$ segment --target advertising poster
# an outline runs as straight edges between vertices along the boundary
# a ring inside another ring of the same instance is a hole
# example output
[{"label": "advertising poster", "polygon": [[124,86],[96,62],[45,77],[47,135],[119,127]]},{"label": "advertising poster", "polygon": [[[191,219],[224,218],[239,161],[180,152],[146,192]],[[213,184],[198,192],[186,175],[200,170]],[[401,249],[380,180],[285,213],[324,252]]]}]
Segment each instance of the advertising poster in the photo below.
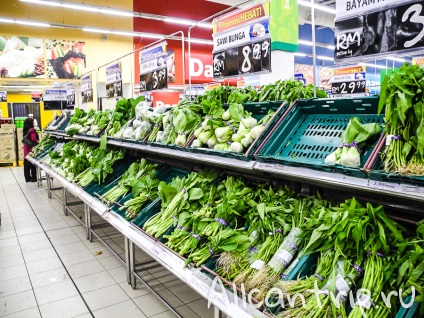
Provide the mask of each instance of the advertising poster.
[{"label": "advertising poster", "polygon": [[68,83],[66,86],[66,99],[67,103],[66,104],[66,108],[71,109],[73,109],[75,106],[75,89],[73,83]]},{"label": "advertising poster", "polygon": [[47,110],[61,110],[63,105],[64,107],[66,104],[66,90],[55,90],[51,89],[53,90],[46,90],[43,95],[42,99],[44,103],[44,109]]},{"label": "advertising poster", "polygon": [[418,57],[420,58],[413,58],[412,61],[412,65],[424,65],[424,58],[422,57]]},{"label": "advertising poster", "polygon": [[118,62],[111,65],[106,68],[106,87],[107,97],[110,98],[121,96],[122,96],[122,69],[121,62]]},{"label": "advertising poster", "polygon": [[319,88],[327,92],[331,92],[331,86],[332,88],[331,82],[332,84],[332,78],[334,74],[334,70],[333,68],[325,67],[320,67],[319,70]]},{"label": "advertising poster", "polygon": [[338,68],[334,70],[334,74],[332,78],[331,85],[331,95],[335,97],[348,97],[365,96],[366,90],[366,66],[354,66],[352,67]]},{"label": "advertising poster", "polygon": [[265,9],[270,3],[264,4],[257,4],[245,9],[240,10],[214,20],[213,46],[214,63],[213,67],[214,71],[214,79],[219,79],[227,77],[233,77],[271,71],[271,42],[269,28],[269,10]]},{"label": "advertising poster", "polygon": [[423,23],[424,9],[424,1],[412,1],[386,0],[383,5],[377,1],[364,2],[360,0],[337,0],[335,28],[335,60],[343,60],[350,59],[353,61],[358,61],[366,57],[370,59],[383,54],[387,56],[397,53],[406,52],[423,52],[424,40]]},{"label": "advertising poster", "polygon": [[168,86],[168,72],[167,61],[168,57],[167,52],[167,43],[163,42],[151,48],[143,50],[139,53],[140,69],[140,92],[145,92],[163,89],[166,89]]},{"label": "advertising poster", "polygon": [[87,75],[82,77],[81,91],[82,99],[82,103],[93,102],[93,96],[92,79],[92,75],[90,74]]},{"label": "advertising poster", "polygon": [[313,69],[312,65],[302,64],[295,64],[295,68],[294,71],[295,75],[295,79],[297,79],[296,76],[296,74],[299,80],[300,78],[305,85],[312,84],[313,84]]},{"label": "advertising poster", "polygon": [[43,40],[38,38],[20,37],[17,36],[7,37],[0,36],[0,77],[7,78],[44,78],[44,61]]},{"label": "advertising poster", "polygon": [[0,102],[7,102],[7,92],[5,91],[0,91]]},{"label": "advertising poster", "polygon": [[47,69],[47,77],[50,78],[71,79],[79,77],[86,73],[85,42],[64,40],[56,40],[50,39],[45,42]]}]

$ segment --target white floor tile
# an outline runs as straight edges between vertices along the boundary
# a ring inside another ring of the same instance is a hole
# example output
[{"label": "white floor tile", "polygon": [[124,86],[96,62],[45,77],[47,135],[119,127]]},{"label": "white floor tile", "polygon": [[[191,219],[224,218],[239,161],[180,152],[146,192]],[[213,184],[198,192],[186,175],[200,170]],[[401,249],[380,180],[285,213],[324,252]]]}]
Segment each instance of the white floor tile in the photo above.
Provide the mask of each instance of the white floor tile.
[{"label": "white floor tile", "polygon": [[30,275],[31,283],[32,281],[33,288],[38,288],[54,284],[60,282],[62,282],[70,279],[69,276],[64,268],[57,268],[59,269],[55,269],[48,271],[36,274]]},{"label": "white floor tile", "polygon": [[[79,237],[76,234],[72,233],[72,234],[55,237],[50,237],[50,239],[54,246],[57,246],[81,241]],[[69,227],[66,229],[70,230]]]},{"label": "white floor tile", "polygon": [[39,250],[49,248],[51,248],[51,244],[46,238],[45,240],[41,240],[25,243],[21,243],[21,248],[24,253]]},{"label": "white floor tile", "polygon": [[47,234],[50,239],[51,238],[60,237],[72,234],[75,233],[69,228],[64,228],[66,229],[62,229],[47,231]]},{"label": "white floor tile", "polygon": [[120,303],[129,299],[125,292],[121,289],[119,285],[114,285],[112,286],[96,290],[83,294],[83,296],[90,308],[94,311],[106,307]]},{"label": "white floor tile", "polygon": [[4,239],[0,240],[0,247],[6,247],[15,245],[19,245],[18,241],[16,237],[11,237],[13,238]]},{"label": "white floor tile", "polygon": [[182,285],[177,285],[169,288],[169,290],[186,304],[186,303],[190,303],[197,300],[202,298],[203,297],[198,294],[186,284],[180,284]]},{"label": "white floor tile", "polygon": [[116,256],[108,256],[110,257],[100,258],[97,260],[103,265],[105,269],[109,270],[114,268],[123,267],[123,265]]},{"label": "white floor tile", "polygon": [[102,247],[95,247],[90,249],[90,251],[97,259],[102,258],[108,257],[110,256],[114,256],[111,252],[107,247],[103,245]]},{"label": "white floor tile", "polygon": [[117,267],[119,268],[115,268],[108,271],[109,273],[114,279],[117,283],[126,282],[127,280],[127,271],[125,267]]},{"label": "white floor tile", "polygon": [[11,267],[18,265],[24,264],[24,260],[21,254],[16,254],[6,257],[2,258],[0,262],[0,269],[4,268]]},{"label": "white floor tile", "polygon": [[27,270],[24,263],[16,266],[4,268],[5,269],[0,269],[0,282],[1,282],[14,279],[21,277],[27,276]]},{"label": "white floor tile", "polygon": [[35,227],[31,227],[22,229],[16,229],[17,236],[26,235],[37,233],[43,232],[43,228],[42,230],[41,226],[33,226]]},{"label": "white floor tile", "polygon": [[207,303],[208,305],[208,301],[207,300],[202,298],[203,299],[200,299],[191,303],[187,304],[188,307],[198,314],[203,318],[213,318],[214,316],[214,311],[213,306],[210,306],[208,309]]},{"label": "white floor tile", "polygon": [[89,312],[85,304],[79,295],[71,297],[39,306],[43,318],[70,318],[82,315]]},{"label": "white floor tile", "polygon": [[34,289],[34,292],[36,296],[37,300],[39,306],[60,300],[68,298],[72,296],[78,295],[78,291],[70,280],[62,282],[43,287]]},{"label": "white floor tile", "polygon": [[19,293],[30,290],[32,290],[31,283],[27,275],[22,277],[9,280],[1,282],[0,283],[0,297],[3,297]]},{"label": "white floor tile", "polygon": [[3,230],[0,226],[0,240],[5,239],[16,237],[16,233],[15,230],[11,230],[7,231]]},{"label": "white floor tile", "polygon": [[116,283],[112,276],[106,271],[101,272],[97,273],[91,275],[78,278],[74,280],[80,292],[83,293],[110,286],[115,285],[116,285]]},{"label": "white floor tile", "polygon": [[130,298],[135,298],[149,294],[149,291],[139,283],[138,282],[138,286],[136,289],[132,289],[132,288],[126,281],[119,284],[121,287]]},{"label": "white floor tile", "polygon": [[61,258],[66,267],[67,266],[68,266],[76,264],[83,263],[88,261],[95,260],[95,257],[87,250],[88,251],[83,251],[70,254],[68,254],[61,256]]},{"label": "white floor tile", "polygon": [[129,300],[124,302],[95,311],[93,313],[96,318],[110,318],[123,317],[140,318],[144,318],[146,317],[136,305],[131,301]]},{"label": "white floor tile", "polygon": [[28,234],[30,235],[19,236],[18,239],[20,244],[32,243],[33,242],[46,240],[47,242],[47,237],[44,232],[40,232],[42,233]]},{"label": "white floor tile", "polygon": [[60,222],[47,224],[43,224],[43,227],[45,231],[55,230],[57,229],[68,228],[68,224],[64,221],[62,221]]},{"label": "white floor tile", "polygon": [[63,255],[70,254],[82,251],[84,251],[88,250],[86,246],[80,241],[81,242],[76,242],[62,245],[56,246],[55,247],[56,250],[59,255]]},{"label": "white floor tile", "polygon": [[17,254],[21,254],[21,249],[19,245],[11,245],[13,246],[1,247],[0,248],[0,259],[7,256]]},{"label": "white floor tile", "polygon": [[26,265],[28,269],[28,273],[31,275],[44,272],[49,271],[54,269],[63,268],[63,266],[58,257],[53,257],[55,258],[45,259],[40,261],[28,263]]},{"label": "white floor tile", "polygon": [[0,298],[0,316],[4,316],[31,308],[37,306],[33,291],[27,291]]},{"label": "white floor tile", "polygon": [[5,316],[5,318],[41,318],[40,312],[38,307],[33,307],[35,308],[32,308],[17,312],[16,313]]},{"label": "white floor tile", "polygon": [[28,263],[39,261],[44,259],[53,258],[57,256],[57,255],[52,246],[42,249],[25,252],[23,252],[24,258],[25,258],[25,262]]},{"label": "white floor tile", "polygon": [[99,272],[104,271],[104,267],[96,260],[92,260],[92,261],[85,262],[73,265],[67,266],[67,269],[73,279],[74,279],[85,276],[94,274]]},{"label": "white floor tile", "polygon": [[167,311],[167,307],[155,296],[151,294],[148,294],[143,296],[135,298],[133,300],[143,313],[148,317]]}]

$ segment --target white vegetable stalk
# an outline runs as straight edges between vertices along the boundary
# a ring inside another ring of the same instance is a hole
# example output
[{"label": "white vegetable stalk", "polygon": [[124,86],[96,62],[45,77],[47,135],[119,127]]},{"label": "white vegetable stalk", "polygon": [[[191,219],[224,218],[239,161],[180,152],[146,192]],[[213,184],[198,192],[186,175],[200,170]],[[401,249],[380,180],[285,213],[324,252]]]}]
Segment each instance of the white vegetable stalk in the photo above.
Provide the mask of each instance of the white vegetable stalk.
[{"label": "white vegetable stalk", "polygon": [[199,139],[201,143],[206,144],[210,138],[213,134],[212,131],[205,131],[201,133],[198,137],[198,139]]},{"label": "white vegetable stalk", "polygon": [[243,153],[243,145],[241,143],[237,142],[233,142],[232,144],[231,142],[230,151],[232,152],[239,153]]},{"label": "white vegetable stalk", "polygon": [[201,144],[203,143],[199,141],[201,140],[195,139],[192,144],[192,147],[197,148],[204,146]]},{"label": "white vegetable stalk", "polygon": [[218,142],[216,136],[212,135],[214,136],[211,136],[207,142],[208,147],[210,148],[214,148],[215,146]]},{"label": "white vegetable stalk", "polygon": [[184,146],[186,144],[187,140],[186,135],[183,133],[179,133],[178,137],[176,138],[175,143],[178,146]]},{"label": "white vegetable stalk", "polygon": [[222,115],[222,119],[226,121],[228,121],[231,117],[229,110],[225,111]]}]

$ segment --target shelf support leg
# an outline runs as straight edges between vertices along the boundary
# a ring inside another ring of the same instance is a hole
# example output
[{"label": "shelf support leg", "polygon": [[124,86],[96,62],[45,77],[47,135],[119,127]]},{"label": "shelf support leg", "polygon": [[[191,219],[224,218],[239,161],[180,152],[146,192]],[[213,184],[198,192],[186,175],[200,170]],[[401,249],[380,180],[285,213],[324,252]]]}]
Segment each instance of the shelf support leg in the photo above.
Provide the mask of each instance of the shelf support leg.
[{"label": "shelf support leg", "polygon": [[222,318],[224,317],[222,312],[221,312],[217,306],[214,306],[214,318]]},{"label": "shelf support leg", "polygon": [[67,204],[67,193],[66,188],[64,185],[62,189],[63,195],[63,200],[62,198],[63,208],[63,212],[66,217],[68,215]]},{"label": "shelf support leg", "polygon": [[46,173],[46,177],[47,187],[48,198],[51,199],[52,197],[52,193],[51,189],[52,185],[51,184],[51,180],[50,176]]},{"label": "shelf support leg", "polygon": [[135,270],[135,256],[134,245],[132,241],[128,239],[129,259],[129,268],[128,270],[130,274],[130,280],[129,282],[132,288],[135,289],[136,289],[136,282],[137,284],[136,278],[134,274]]},{"label": "shelf support leg", "polygon": [[86,227],[86,236],[87,240],[92,241],[91,223],[91,211],[90,207],[86,204],[84,204],[85,215]]},{"label": "shelf support leg", "polygon": [[130,249],[129,245],[130,245],[129,239],[125,236],[125,259],[127,274],[127,283],[130,284],[131,284],[131,266],[130,261],[131,263],[130,252],[129,248]]}]

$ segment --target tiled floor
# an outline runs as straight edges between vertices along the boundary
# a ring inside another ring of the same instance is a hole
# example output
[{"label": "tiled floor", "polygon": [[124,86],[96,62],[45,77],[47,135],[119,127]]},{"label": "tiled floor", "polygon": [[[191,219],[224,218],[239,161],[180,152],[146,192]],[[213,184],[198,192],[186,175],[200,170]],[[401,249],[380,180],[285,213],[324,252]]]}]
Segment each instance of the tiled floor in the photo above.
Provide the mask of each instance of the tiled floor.
[{"label": "tiled floor", "polygon": [[[47,198],[45,187],[38,188],[36,183],[24,183],[22,168],[0,168],[0,211],[1,215],[0,238],[0,317],[21,318],[52,317],[82,317],[150,317],[159,318],[176,317],[158,299],[139,283],[137,289],[133,290],[127,283],[125,269],[118,259],[100,242],[90,242],[85,239],[85,229],[72,215],[64,216],[60,200]],[[184,318],[204,318],[213,317],[213,309],[207,309],[207,302],[164,268],[160,267],[147,273],[146,279],[164,299],[168,301]],[[104,228],[103,232],[109,235],[108,244],[115,246],[118,253],[122,253],[122,235],[113,235],[114,229]],[[143,257],[142,252],[137,250],[137,257]]]}]

